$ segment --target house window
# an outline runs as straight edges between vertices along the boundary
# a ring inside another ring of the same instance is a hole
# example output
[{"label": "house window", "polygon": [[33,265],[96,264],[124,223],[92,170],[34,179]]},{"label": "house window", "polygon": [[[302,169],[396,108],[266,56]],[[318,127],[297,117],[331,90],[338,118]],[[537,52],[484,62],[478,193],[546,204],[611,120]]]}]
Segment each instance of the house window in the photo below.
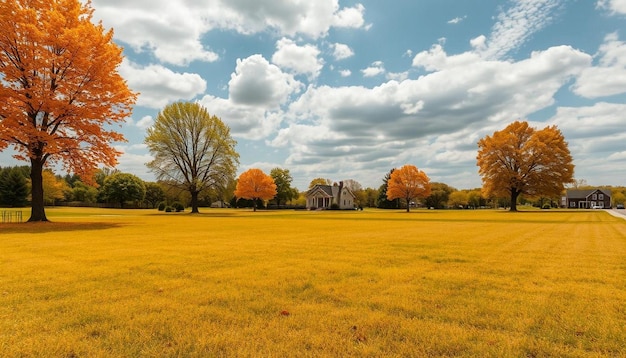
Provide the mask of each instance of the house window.
[{"label": "house window", "polygon": [[600,200],[604,200],[604,195],[603,194],[599,194],[598,199]]},{"label": "house window", "polygon": [[597,198],[597,194],[593,194],[592,196],[592,200],[596,200]]},{"label": "house window", "polygon": [[576,207],[576,202],[572,201],[570,203],[570,207]]}]

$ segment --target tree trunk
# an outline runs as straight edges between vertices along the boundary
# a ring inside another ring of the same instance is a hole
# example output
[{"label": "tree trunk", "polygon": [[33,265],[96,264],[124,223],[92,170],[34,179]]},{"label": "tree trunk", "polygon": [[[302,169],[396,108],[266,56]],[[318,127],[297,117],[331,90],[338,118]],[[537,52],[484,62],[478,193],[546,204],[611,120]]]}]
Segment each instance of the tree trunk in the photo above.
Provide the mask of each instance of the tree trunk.
[{"label": "tree trunk", "polygon": [[256,212],[257,208],[257,199],[255,198],[251,199],[253,200],[253,212]]},{"label": "tree trunk", "polygon": [[191,213],[199,213],[198,204],[198,198],[199,192],[194,190],[195,191],[190,191],[191,197],[191,206],[192,208]]},{"label": "tree trunk", "polygon": [[511,192],[511,206],[510,211],[513,212],[517,212],[517,199],[521,192],[516,189],[512,189]]},{"label": "tree trunk", "polygon": [[408,198],[406,200],[406,211],[407,213],[410,212],[410,203],[411,201],[410,200],[412,199]]},{"label": "tree trunk", "polygon": [[44,159],[36,158],[31,160],[31,170],[30,174],[31,182],[31,215],[28,222],[43,222],[48,221],[45,212],[42,169],[43,170]]}]

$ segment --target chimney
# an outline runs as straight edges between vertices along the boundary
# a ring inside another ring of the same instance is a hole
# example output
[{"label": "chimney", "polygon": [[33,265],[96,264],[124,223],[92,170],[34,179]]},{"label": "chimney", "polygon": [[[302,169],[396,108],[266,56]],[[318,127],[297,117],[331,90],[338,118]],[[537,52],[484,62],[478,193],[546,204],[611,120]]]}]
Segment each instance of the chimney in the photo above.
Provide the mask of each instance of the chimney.
[{"label": "chimney", "polygon": [[338,196],[337,203],[339,207],[340,209],[342,205],[341,203],[341,199],[343,186],[343,181],[340,181],[339,184],[339,191]]}]

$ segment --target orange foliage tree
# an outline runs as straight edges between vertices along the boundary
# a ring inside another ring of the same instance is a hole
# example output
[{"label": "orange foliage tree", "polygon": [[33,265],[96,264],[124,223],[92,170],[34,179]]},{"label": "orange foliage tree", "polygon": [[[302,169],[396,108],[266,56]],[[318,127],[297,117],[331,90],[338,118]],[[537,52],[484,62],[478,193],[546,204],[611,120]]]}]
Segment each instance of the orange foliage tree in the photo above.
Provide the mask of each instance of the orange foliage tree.
[{"label": "orange foliage tree", "polygon": [[0,4],[0,133],[0,150],[10,147],[15,150],[17,159],[31,161],[32,208],[29,221],[47,221],[44,208],[44,202],[42,170],[46,165],[60,161],[66,170],[76,173],[89,183],[99,163],[113,167],[120,153],[111,146],[111,142],[124,140],[123,136],[109,128],[112,124],[121,123],[130,115],[136,96],[117,72],[117,68],[123,59],[121,47],[114,44],[112,30],[105,31],[102,24],[94,24],[92,20],[93,10],[89,1],[83,4],[80,0],[2,0]]},{"label": "orange foliage tree", "polygon": [[387,193],[387,199],[391,201],[398,198],[405,199],[407,203],[406,211],[410,212],[410,205],[413,200],[417,198],[425,198],[429,196],[431,190],[429,177],[422,171],[413,165],[409,165],[407,164],[400,168],[393,170],[388,181]]},{"label": "orange foliage tree", "polygon": [[239,176],[234,194],[237,198],[241,198],[253,200],[253,210],[256,211],[256,199],[269,200],[275,197],[277,193],[277,188],[272,177],[265,174],[262,170],[253,168],[246,171]]},{"label": "orange foliage tree", "polygon": [[483,184],[483,191],[486,196],[510,197],[511,203],[510,211],[517,211],[517,200],[520,194],[526,194],[530,196],[558,196],[563,192],[565,184],[573,182],[574,167],[567,143],[559,129],[555,126],[550,126],[538,131],[530,126],[527,122],[515,121],[504,129],[482,139],[478,143],[477,163]]}]

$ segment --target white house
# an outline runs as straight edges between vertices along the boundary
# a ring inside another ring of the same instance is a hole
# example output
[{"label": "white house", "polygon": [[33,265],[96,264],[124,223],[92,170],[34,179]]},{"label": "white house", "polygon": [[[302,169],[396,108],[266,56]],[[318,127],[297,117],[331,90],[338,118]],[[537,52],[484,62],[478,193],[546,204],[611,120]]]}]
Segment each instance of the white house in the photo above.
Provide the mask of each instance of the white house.
[{"label": "white house", "polygon": [[335,203],[338,209],[354,209],[356,196],[354,194],[349,188],[343,186],[343,182],[339,182],[339,184],[331,185],[316,185],[306,193],[306,209],[330,209]]}]

